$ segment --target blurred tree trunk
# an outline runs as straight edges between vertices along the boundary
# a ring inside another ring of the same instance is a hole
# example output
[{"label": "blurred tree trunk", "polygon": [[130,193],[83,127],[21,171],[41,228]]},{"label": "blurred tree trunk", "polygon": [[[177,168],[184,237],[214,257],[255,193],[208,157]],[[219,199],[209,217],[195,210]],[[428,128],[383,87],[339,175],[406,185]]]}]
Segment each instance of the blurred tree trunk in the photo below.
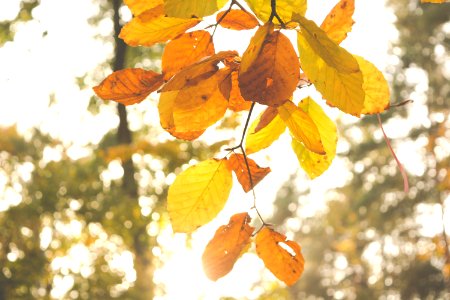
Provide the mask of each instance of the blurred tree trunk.
[{"label": "blurred tree trunk", "polygon": [[[154,258],[149,244],[145,226],[136,230],[133,238],[134,266],[136,272],[135,293],[133,296],[137,299],[153,299],[153,284],[152,279],[154,270],[152,262]],[[121,28],[119,9],[122,5],[122,0],[113,0],[113,7],[114,13],[113,17],[114,25],[115,55],[113,62],[113,71],[117,71],[123,69],[126,63],[125,59],[126,57],[127,46],[119,36]],[[121,163],[124,170],[123,181],[123,189],[128,196],[128,201],[138,201],[138,191],[136,179],[134,178],[135,170],[131,159]],[[128,122],[126,109],[124,105],[118,104],[119,125],[117,133],[117,140],[118,144],[132,144],[132,137]]]}]

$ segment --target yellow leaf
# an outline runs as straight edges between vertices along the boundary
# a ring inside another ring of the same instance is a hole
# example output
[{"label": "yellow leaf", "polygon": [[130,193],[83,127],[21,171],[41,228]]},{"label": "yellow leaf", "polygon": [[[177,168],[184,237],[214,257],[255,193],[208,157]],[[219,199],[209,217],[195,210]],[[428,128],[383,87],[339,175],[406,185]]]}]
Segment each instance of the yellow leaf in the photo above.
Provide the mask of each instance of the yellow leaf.
[{"label": "yellow leaf", "polygon": [[135,17],[127,24],[122,29],[119,36],[121,38],[130,46],[151,46],[157,43],[165,42],[176,37],[184,32],[188,29],[198,24],[201,20],[196,18],[188,19],[174,18],[165,16],[163,6],[158,6],[146,11]]},{"label": "yellow leaf", "polygon": [[203,58],[215,54],[214,46],[211,35],[206,31],[203,30],[193,31],[194,32],[185,33],[170,42],[165,46],[162,58],[162,71],[164,75],[164,79],[167,80],[177,73],[181,70],[193,64]]},{"label": "yellow leaf", "polygon": [[263,26],[259,27],[255,34],[251,39],[248,46],[243,55],[240,65],[240,72],[245,73],[255,61],[260,53],[262,47],[265,40],[267,36],[273,32],[273,24],[268,23]]},{"label": "yellow leaf", "polygon": [[304,144],[307,149],[318,154],[326,154],[322,143],[320,134],[316,125],[309,115],[299,108],[291,101],[286,101],[283,105],[278,107],[278,113],[289,129],[292,136],[300,142]]},{"label": "yellow leaf", "polygon": [[[296,88],[300,77],[300,67],[296,53],[289,39],[279,31],[275,31],[266,36],[262,45],[254,60],[247,69],[240,69],[239,76],[239,85],[243,98],[249,101],[254,101],[265,105],[274,106],[279,105],[292,96],[292,94]],[[243,58],[243,63],[246,56],[247,50]],[[250,43],[249,48],[254,47]]]},{"label": "yellow leaf", "polygon": [[363,87],[365,94],[364,106],[361,113],[366,114],[372,114],[381,113],[389,107],[390,101],[390,93],[389,86],[381,71],[376,68],[373,64],[361,57],[354,55],[359,65],[363,75]]},{"label": "yellow leaf", "polygon": [[326,153],[325,155],[319,155],[309,150],[301,143],[294,139],[292,141],[292,147],[302,168],[303,168],[310,178],[314,178],[322,174],[330,165],[336,154],[337,134],[336,126],[332,120],[330,120],[321,107],[310,98],[308,97],[299,102],[299,108],[309,115],[313,121],[317,126],[324,149]]},{"label": "yellow leaf", "polygon": [[186,18],[193,18],[191,17],[199,18],[213,14],[224,6],[227,0],[188,0],[190,1],[182,0],[164,0],[164,11],[169,17]]},{"label": "yellow leaf", "polygon": [[145,11],[153,8],[163,4],[163,0],[124,0],[124,2],[128,7],[131,11],[133,15],[137,16]]},{"label": "yellow leaf", "polygon": [[309,79],[326,100],[329,105],[338,107],[341,110],[352,115],[359,116],[363,108],[364,102],[363,77],[356,59],[348,52],[336,44],[313,22],[301,16],[296,16],[302,28],[298,35],[298,45],[301,67]]},{"label": "yellow leaf", "polygon": [[263,261],[266,267],[279,279],[291,287],[299,278],[303,272],[304,268],[304,259],[301,253],[301,247],[295,242],[287,240],[285,236],[269,228],[265,227],[256,235],[256,250],[257,254]]},{"label": "yellow leaf", "polygon": [[[257,152],[270,146],[274,141],[278,139],[281,134],[286,130],[286,125],[277,113],[265,126],[258,130],[256,129],[260,123],[261,117],[265,114],[263,113],[254,121],[253,121],[249,128],[248,133],[246,137],[245,145],[246,153],[249,154]],[[274,109],[269,107],[268,109]]]},{"label": "yellow leaf", "polygon": [[162,75],[149,70],[145,70],[137,68],[132,68],[128,69],[125,69],[114,72],[106,78],[97,86],[93,88],[97,95],[104,100],[112,100],[127,105],[138,103],[144,100],[149,94],[157,89],[162,85],[163,81]]},{"label": "yellow leaf", "polygon": [[228,225],[224,225],[218,228],[214,236],[208,243],[202,256],[203,268],[208,278],[215,281],[229,273],[237,260],[250,243],[250,238],[254,230],[254,228],[249,225],[251,219],[247,213],[240,213],[232,216],[229,221]]},{"label": "yellow leaf", "polygon": [[325,31],[329,38],[333,40],[336,44],[340,44],[347,36],[348,32],[350,32],[355,21],[352,18],[355,8],[354,0],[340,0],[336,5],[330,12],[322,23],[320,28]]},{"label": "yellow leaf", "polygon": [[232,181],[231,170],[228,169],[224,160],[209,159],[198,164],[190,167],[178,175],[168,191],[167,208],[171,221],[172,227],[174,232],[192,232],[197,228],[211,221],[223,208],[228,198],[232,185]]},{"label": "yellow leaf", "polygon": [[259,25],[258,20],[254,16],[249,13],[239,9],[231,9],[227,14],[225,10],[216,15],[216,22],[220,21],[220,25],[225,28],[235,30],[243,30],[252,29]]},{"label": "yellow leaf", "polygon": [[[252,182],[254,187],[272,170],[268,167],[263,168],[257,165],[255,161],[247,157],[248,169],[243,155],[241,154],[232,154],[227,161],[228,167],[234,171],[239,182],[243,188],[246,193],[252,189]],[[248,170],[249,168],[252,180],[250,181]]]},{"label": "yellow leaf", "polygon": [[[276,9],[277,13],[280,17],[284,23],[286,23],[292,20],[294,14],[306,15],[305,14],[307,7],[307,0],[276,0]],[[249,6],[259,19],[263,21],[264,23],[268,21],[271,14],[271,0],[246,0]],[[278,20],[274,17],[273,21],[275,24],[279,24]]]}]

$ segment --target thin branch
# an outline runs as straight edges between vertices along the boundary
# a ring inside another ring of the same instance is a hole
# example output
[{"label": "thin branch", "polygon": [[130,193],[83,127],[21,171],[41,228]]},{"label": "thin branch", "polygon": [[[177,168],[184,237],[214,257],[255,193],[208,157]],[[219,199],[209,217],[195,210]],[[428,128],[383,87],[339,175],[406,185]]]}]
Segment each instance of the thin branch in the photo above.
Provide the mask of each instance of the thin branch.
[{"label": "thin branch", "polygon": [[215,33],[218,26],[228,14],[231,10],[233,5],[236,5],[242,10],[246,13],[252,15],[236,0],[232,0],[228,8],[225,12],[219,19],[215,24],[207,26],[205,29],[207,29],[211,27],[214,27],[213,31],[212,36],[213,37]]},{"label": "thin branch", "polygon": [[286,26],[284,22],[282,20],[278,14],[276,10],[276,0],[271,0],[271,14],[268,21],[270,23],[272,23],[274,18],[280,23],[280,25],[283,29],[287,27]]},{"label": "thin branch", "polygon": [[392,104],[388,107],[391,108],[404,106],[406,105],[414,102],[414,100],[408,99],[406,100],[404,100],[398,103]]}]

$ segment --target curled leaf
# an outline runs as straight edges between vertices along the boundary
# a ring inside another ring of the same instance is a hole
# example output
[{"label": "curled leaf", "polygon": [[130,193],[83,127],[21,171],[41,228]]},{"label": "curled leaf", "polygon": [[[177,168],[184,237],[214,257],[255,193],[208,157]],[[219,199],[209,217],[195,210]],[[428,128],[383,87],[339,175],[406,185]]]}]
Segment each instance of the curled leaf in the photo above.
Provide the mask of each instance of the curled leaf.
[{"label": "curled leaf", "polygon": [[[257,165],[255,161],[247,157],[248,169],[243,155],[241,154],[232,154],[229,158],[227,162],[228,165],[235,173],[239,182],[243,188],[246,193],[252,189],[252,185],[255,186],[271,171],[269,167],[263,168]],[[251,179],[250,181],[249,173],[250,169]]]}]

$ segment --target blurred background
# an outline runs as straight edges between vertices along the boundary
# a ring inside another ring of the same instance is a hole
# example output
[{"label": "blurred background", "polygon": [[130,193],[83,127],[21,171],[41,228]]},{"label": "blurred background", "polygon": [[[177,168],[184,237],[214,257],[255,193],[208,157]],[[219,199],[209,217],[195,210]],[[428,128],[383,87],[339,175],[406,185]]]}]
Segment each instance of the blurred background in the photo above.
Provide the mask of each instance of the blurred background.
[{"label": "blurred background", "polygon": [[[257,188],[258,206],[267,221],[302,245],[306,263],[304,275],[294,286],[287,288],[267,271],[252,249],[240,259],[229,275],[213,284],[202,274],[201,255],[204,247],[219,225],[226,223],[231,214],[249,209],[252,197],[234,187],[228,204],[218,218],[191,235],[172,234],[166,210],[167,189],[179,172],[190,163],[221,155],[220,150],[240,138],[243,115],[231,115],[195,142],[176,141],[160,128],[157,110],[157,97],[153,95],[138,105],[127,108],[95,97],[91,89],[114,70],[133,66],[159,71],[162,46],[129,48],[116,38],[121,26],[132,17],[120,0],[1,0],[0,8],[0,299],[450,299],[450,59],[450,4],[421,4],[416,0],[356,1],[355,26],[343,46],[373,62],[383,71],[391,86],[391,104],[412,98],[415,103],[393,108],[382,114],[383,123],[395,149],[409,176],[410,191],[404,194],[402,178],[385,142],[374,115],[359,119],[325,108],[339,124],[338,155],[328,172],[312,182],[299,168],[286,140],[282,139],[264,153],[255,156],[260,165],[271,167],[273,171]],[[216,50],[237,49],[242,53],[247,44],[220,29],[215,36]],[[317,0],[310,4],[309,17],[320,23],[337,1]]]}]

